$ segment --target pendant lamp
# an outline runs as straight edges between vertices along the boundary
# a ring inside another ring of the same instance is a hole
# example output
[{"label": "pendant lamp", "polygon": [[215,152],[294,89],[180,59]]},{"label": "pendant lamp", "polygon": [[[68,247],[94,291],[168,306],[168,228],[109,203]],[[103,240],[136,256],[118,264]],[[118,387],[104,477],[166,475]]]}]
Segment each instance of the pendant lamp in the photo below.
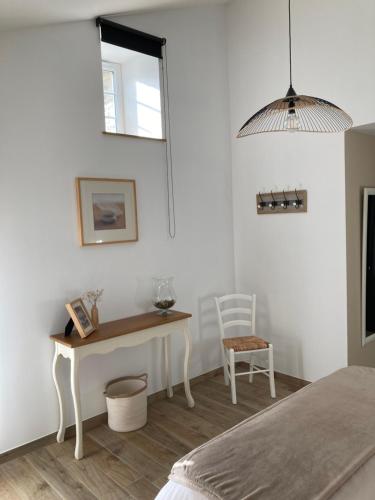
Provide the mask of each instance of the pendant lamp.
[{"label": "pendant lamp", "polygon": [[352,127],[353,122],[350,116],[337,106],[321,98],[297,94],[293,88],[292,79],[291,33],[291,0],[289,0],[289,65],[290,85],[286,96],[271,103],[264,107],[252,116],[242,127],[237,136],[238,138],[260,133],[281,131],[298,132],[319,132],[323,133],[344,131]]}]

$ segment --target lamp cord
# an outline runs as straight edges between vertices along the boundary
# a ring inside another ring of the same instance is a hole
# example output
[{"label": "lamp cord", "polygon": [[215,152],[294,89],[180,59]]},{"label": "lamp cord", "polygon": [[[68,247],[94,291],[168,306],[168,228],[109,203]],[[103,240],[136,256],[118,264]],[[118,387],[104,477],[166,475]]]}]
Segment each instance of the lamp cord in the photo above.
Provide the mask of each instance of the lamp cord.
[{"label": "lamp cord", "polygon": [[292,42],[291,35],[291,0],[289,0],[288,13],[289,11],[289,58],[290,76],[290,87],[292,87],[292,61],[291,42]]},{"label": "lamp cord", "polygon": [[167,185],[168,222],[168,231],[170,238],[174,239],[176,235],[175,203],[174,194],[173,158],[172,154],[171,137],[170,103],[169,98],[168,73],[167,47],[164,44],[165,66],[164,63],[164,58],[162,58],[163,71],[164,113],[165,120],[166,146],[166,163]]}]

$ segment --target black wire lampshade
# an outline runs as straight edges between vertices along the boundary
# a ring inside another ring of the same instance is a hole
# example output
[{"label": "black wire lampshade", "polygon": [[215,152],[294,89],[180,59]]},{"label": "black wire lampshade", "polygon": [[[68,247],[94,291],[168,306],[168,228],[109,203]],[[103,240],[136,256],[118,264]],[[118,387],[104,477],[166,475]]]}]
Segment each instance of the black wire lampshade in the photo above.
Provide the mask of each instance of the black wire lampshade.
[{"label": "black wire lampshade", "polygon": [[349,129],[353,123],[349,115],[335,105],[321,98],[314,97],[303,95],[297,95],[291,87],[286,97],[272,102],[253,115],[241,128],[237,136],[238,138],[259,133],[267,132],[286,131],[293,132],[297,131],[302,132],[319,132],[324,133],[333,132],[337,132]]},{"label": "black wire lampshade", "polygon": [[255,134],[267,132],[285,131],[294,132],[318,132],[323,133],[344,131],[352,127],[353,123],[349,115],[335,105],[324,99],[310,96],[296,94],[292,84],[291,18],[291,9],[289,0],[289,68],[290,84],[289,89],[285,97],[272,102],[253,115],[241,128],[237,136],[239,138]]}]

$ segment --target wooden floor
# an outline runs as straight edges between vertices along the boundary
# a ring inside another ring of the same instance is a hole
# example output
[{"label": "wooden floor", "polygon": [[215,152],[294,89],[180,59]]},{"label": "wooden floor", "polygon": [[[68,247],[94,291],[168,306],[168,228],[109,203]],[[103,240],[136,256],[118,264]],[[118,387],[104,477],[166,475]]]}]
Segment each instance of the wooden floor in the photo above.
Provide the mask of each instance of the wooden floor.
[{"label": "wooden floor", "polygon": [[[172,399],[155,401],[148,407],[148,423],[143,429],[130,433],[114,433],[105,424],[85,434],[84,441],[85,458],[79,461],[73,459],[74,440],[70,439],[61,444],[55,443],[44,447],[0,465],[0,496],[1,500],[12,499],[117,499],[154,499],[160,488],[166,483],[168,474],[173,463],[187,452],[274,402],[269,396],[268,381],[263,375],[254,376],[254,383],[250,385],[246,376],[237,378],[238,405],[231,405],[229,388],[225,386],[222,374],[193,385],[192,391],[196,404],[196,408],[188,409],[183,391],[177,391]],[[276,378],[277,399],[281,399],[300,388],[293,380]]]}]

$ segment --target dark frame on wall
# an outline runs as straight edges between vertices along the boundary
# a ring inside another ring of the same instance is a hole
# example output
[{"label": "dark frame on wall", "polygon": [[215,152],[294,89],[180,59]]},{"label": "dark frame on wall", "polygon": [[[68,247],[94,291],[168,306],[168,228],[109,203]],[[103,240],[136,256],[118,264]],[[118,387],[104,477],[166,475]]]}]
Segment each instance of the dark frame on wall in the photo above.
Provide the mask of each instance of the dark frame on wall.
[{"label": "dark frame on wall", "polygon": [[362,346],[364,346],[369,342],[375,340],[375,310],[374,306],[375,300],[375,188],[364,188],[363,199],[363,231],[362,254]]}]

